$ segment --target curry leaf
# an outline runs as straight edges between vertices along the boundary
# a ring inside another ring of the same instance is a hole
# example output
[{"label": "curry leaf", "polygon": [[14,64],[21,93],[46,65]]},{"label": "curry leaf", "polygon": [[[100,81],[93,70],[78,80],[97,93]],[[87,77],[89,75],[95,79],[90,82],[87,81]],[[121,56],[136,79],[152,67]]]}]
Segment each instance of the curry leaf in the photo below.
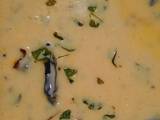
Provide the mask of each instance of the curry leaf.
[{"label": "curry leaf", "polygon": [[71,111],[72,110],[68,109],[66,110],[60,115],[59,120],[69,120],[71,117]]},{"label": "curry leaf", "polygon": [[96,20],[91,19],[89,22],[90,27],[94,27],[95,28],[99,27],[100,23],[95,21]]},{"label": "curry leaf", "polygon": [[93,110],[98,110],[102,109],[103,106],[102,103],[93,101],[94,100],[88,99],[83,99],[82,101],[87,107],[88,105],[88,109]]},{"label": "curry leaf", "polygon": [[97,8],[97,6],[89,6],[88,9],[90,12],[95,12]]},{"label": "curry leaf", "polygon": [[32,51],[32,55],[34,59],[38,61],[42,61],[48,59],[50,59],[52,55],[51,56],[51,51],[49,50],[47,49],[49,48],[43,47],[41,48],[40,48],[34,51]]},{"label": "curry leaf", "polygon": [[65,75],[66,75],[70,83],[73,83],[74,81],[73,76],[74,78],[74,76],[78,71],[75,69],[70,68],[66,67],[68,68],[64,68]]}]

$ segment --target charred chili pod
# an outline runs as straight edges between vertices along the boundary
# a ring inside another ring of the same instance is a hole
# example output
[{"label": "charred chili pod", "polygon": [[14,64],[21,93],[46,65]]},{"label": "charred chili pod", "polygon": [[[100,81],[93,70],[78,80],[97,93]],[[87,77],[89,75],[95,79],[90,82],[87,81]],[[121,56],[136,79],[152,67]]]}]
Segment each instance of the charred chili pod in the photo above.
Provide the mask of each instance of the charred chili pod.
[{"label": "charred chili pod", "polygon": [[56,83],[57,75],[56,67],[56,63],[55,59],[51,60],[53,59],[49,59],[44,62],[45,72],[45,79],[44,88],[44,92],[46,95],[48,100],[51,104],[55,104],[56,100],[56,95],[57,87]]},{"label": "charred chili pod", "polygon": [[37,61],[41,61],[43,62],[45,71],[44,70],[45,75],[44,73],[45,77],[44,86],[44,92],[49,102],[54,105],[56,102],[56,97],[57,87],[56,83],[57,75],[57,70],[56,66],[57,66],[56,60],[53,54],[48,48],[44,47],[42,48],[40,48],[32,52],[32,54],[33,58]]}]

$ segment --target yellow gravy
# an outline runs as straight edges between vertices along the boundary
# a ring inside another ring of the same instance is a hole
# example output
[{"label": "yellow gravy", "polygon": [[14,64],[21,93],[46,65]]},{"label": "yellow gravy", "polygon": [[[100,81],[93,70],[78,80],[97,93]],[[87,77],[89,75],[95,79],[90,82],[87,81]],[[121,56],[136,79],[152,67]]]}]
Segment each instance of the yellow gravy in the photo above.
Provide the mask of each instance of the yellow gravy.
[{"label": "yellow gravy", "polygon": [[[160,0],[47,0],[0,0],[0,119],[3,120],[160,120],[160,51]],[[32,55],[33,51],[45,46],[54,56],[57,62],[56,95],[56,104],[51,104],[48,100],[44,91],[44,84],[45,78],[43,61],[36,61]],[[73,74],[71,76],[73,81],[69,81],[65,68],[70,68]],[[19,60],[23,66],[18,67],[13,65]],[[23,67],[24,64],[28,66]]]}]

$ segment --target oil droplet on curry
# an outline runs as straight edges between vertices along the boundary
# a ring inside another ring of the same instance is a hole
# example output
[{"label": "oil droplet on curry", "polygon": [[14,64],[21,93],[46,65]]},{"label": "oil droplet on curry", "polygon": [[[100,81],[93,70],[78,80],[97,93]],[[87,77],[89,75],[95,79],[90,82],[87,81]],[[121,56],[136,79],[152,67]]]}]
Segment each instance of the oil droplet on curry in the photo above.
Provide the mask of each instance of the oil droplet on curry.
[{"label": "oil droplet on curry", "polygon": [[160,0],[69,0],[0,0],[0,119],[5,120],[96,120],[160,120],[160,64]]}]

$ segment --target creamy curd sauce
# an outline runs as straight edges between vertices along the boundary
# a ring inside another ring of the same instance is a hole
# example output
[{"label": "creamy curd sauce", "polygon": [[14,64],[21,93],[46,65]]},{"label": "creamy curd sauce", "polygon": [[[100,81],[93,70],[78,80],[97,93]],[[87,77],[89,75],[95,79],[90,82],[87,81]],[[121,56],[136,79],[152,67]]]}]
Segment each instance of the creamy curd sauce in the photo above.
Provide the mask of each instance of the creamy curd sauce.
[{"label": "creamy curd sauce", "polygon": [[[160,61],[160,0],[47,0],[0,0],[0,119],[3,120],[89,120],[160,120]],[[44,46],[54,56],[57,63],[56,69],[57,73],[56,84],[56,102],[53,104],[48,100],[44,91],[45,72],[44,61],[35,60],[32,52]],[[72,75],[68,76],[67,70],[70,70]],[[19,66],[16,66],[16,61]]]}]

